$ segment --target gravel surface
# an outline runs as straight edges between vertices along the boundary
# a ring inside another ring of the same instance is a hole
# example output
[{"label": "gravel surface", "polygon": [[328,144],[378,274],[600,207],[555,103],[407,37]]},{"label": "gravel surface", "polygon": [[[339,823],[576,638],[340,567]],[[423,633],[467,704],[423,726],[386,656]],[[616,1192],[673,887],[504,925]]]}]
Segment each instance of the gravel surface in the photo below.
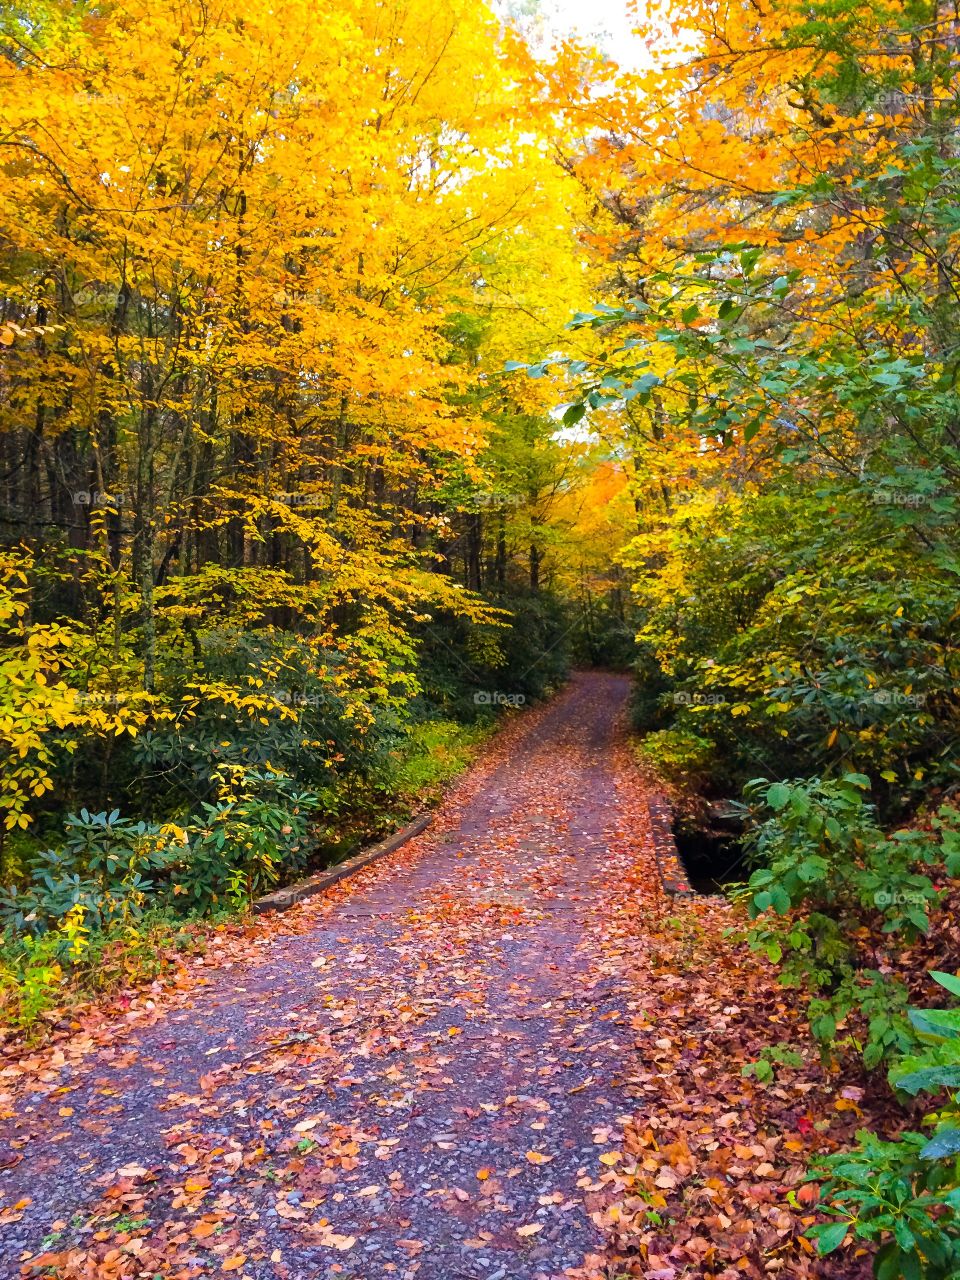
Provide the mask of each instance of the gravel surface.
[{"label": "gravel surface", "polygon": [[629,681],[617,675],[580,675],[557,700],[510,725],[445,804],[432,831],[346,883],[294,909],[280,933],[266,920],[248,959],[198,966],[196,984],[84,1054],[54,1053],[35,1091],[17,1094],[0,1129],[0,1151],[18,1162],[0,1174],[0,1275],[195,1277],[225,1274],[256,1280],[315,1277],[521,1280],[602,1274],[602,1235],[590,1217],[601,1205],[601,1156],[617,1146],[619,1115],[630,1108],[621,1082],[636,1042],[625,1010],[623,977],[600,944],[638,834],[618,831],[618,794],[627,765],[620,741]]}]

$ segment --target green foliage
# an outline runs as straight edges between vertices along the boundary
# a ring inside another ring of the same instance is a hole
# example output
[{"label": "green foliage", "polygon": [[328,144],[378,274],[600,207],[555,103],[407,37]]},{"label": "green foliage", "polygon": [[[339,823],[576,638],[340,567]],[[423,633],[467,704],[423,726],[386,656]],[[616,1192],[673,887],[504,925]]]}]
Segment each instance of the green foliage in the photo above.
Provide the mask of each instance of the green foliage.
[{"label": "green foliage", "polygon": [[84,924],[84,907],[77,906],[55,927],[41,934],[19,933],[8,926],[0,935],[0,1020],[29,1035],[49,1019],[61,1015],[64,1004],[156,979],[171,967],[180,953],[202,950],[202,938],[191,925],[166,910],[151,908],[140,916],[92,930]]},{"label": "green foliage", "polygon": [[952,876],[960,870],[955,831],[947,827],[958,815],[947,809],[938,820],[944,839],[922,831],[901,831],[888,838],[877,824],[874,807],[863,798],[870,781],[861,774],[848,774],[841,778],[770,783],[759,779],[748,788],[770,815],[753,830],[747,844],[760,867],[750,878],[751,947],[781,966],[782,981],[813,993],[808,1009],[813,1035],[827,1047],[853,1013],[864,1030],[856,1042],[868,1068],[905,1049],[911,1041],[905,1015],[906,989],[865,959],[872,952],[871,929],[908,944],[926,933],[941,895],[922,867],[944,867]]},{"label": "green foliage", "polygon": [[[857,483],[808,479],[803,465],[770,490],[717,502],[703,498],[680,504],[668,523],[665,561],[637,560],[637,597],[643,618],[640,638],[649,657],[642,673],[647,724],[669,724],[712,739],[718,743],[716,785],[734,793],[755,774],[758,760],[770,772],[787,776],[835,771],[841,766],[878,777],[881,812],[896,818],[932,786],[950,786],[956,779],[960,728],[954,691],[960,678],[957,660],[956,566],[950,525],[929,505],[904,505],[885,498],[896,492],[916,499],[920,481],[901,476],[902,490],[884,489],[876,478]],[[649,705],[652,689],[664,690],[656,710]]]},{"label": "green foliage", "polygon": [[12,887],[0,893],[0,925],[38,937],[59,926],[70,912],[80,909],[87,927],[101,928],[139,918],[156,887],[155,874],[169,868],[180,855],[176,843],[184,837],[179,829],[123,819],[117,810],[92,814],[83,808],[78,815],[68,816],[63,846],[40,853],[25,889]]},{"label": "green foliage", "polygon": [[669,786],[683,790],[696,792],[704,789],[716,759],[716,743],[681,727],[647,733],[637,745],[637,756],[641,763],[648,766]]},{"label": "green foliage", "polygon": [[[177,695],[189,701],[192,715],[157,724],[130,742],[115,761],[113,791],[150,812],[182,812],[199,801],[214,802],[217,790],[216,771],[222,768],[287,774],[300,789],[314,789],[322,779],[324,791],[337,793],[336,808],[344,810],[351,796],[363,796],[404,729],[409,699],[417,686],[410,673],[411,651],[383,656],[384,688],[372,689],[361,666],[345,654],[325,653],[321,670],[309,642],[289,632],[234,634],[210,627],[187,670],[170,671],[181,682]],[[87,784],[94,787],[98,780],[88,776]]]},{"label": "green foliage", "polygon": [[41,936],[22,935],[19,939],[11,933],[4,934],[0,954],[0,1007],[6,1020],[22,1030],[27,1030],[45,1013],[55,1006],[60,997],[64,974],[61,962],[63,939],[54,931]]},{"label": "green foliage", "polygon": [[240,907],[280,878],[304,869],[309,848],[309,821],[320,799],[316,793],[295,791],[286,775],[237,768],[217,770],[218,799],[202,803],[199,813],[186,819],[183,826],[135,823],[114,812],[91,814],[85,809],[67,820],[63,845],[40,854],[25,887],[6,889],[0,897],[0,926],[39,938],[51,931],[63,930],[69,917],[82,920],[84,931],[101,932],[136,921],[149,908],[161,905],[184,911],[209,911],[222,906]]},{"label": "green foliage", "polygon": [[306,867],[309,844],[309,817],[319,798],[313,793],[292,791],[288,779],[281,775],[236,770],[223,785],[221,798],[214,802],[204,802],[198,815],[189,821],[187,851],[180,867],[176,868],[174,892],[183,894],[191,907],[207,912],[221,906],[243,907],[275,885],[283,875],[292,875]]},{"label": "green foliage", "polygon": [[789,1045],[781,1042],[764,1048],[758,1060],[746,1064],[741,1071],[741,1075],[746,1078],[752,1077],[761,1083],[769,1083],[774,1081],[776,1075],[775,1066],[784,1066],[797,1069],[803,1065],[803,1057]]},{"label": "green foliage", "polygon": [[[942,1100],[927,1118],[933,1133],[907,1132],[891,1143],[866,1130],[859,1133],[857,1149],[823,1159],[810,1176],[828,1178],[821,1191],[829,1211],[840,1220],[811,1229],[821,1255],[837,1249],[848,1236],[880,1246],[874,1258],[874,1273],[878,1280],[950,1280],[960,1271],[960,1010],[909,1009],[917,1045],[889,1071],[889,1079],[899,1093],[913,1097],[924,1091]],[[960,996],[960,977],[934,972],[932,977],[954,996]]]},{"label": "green foliage", "polygon": [[557,597],[548,594],[516,593],[498,600],[508,612],[503,626],[475,626],[449,614],[436,614],[418,636],[420,697],[414,707],[422,717],[451,718],[467,723],[489,716],[504,706],[524,706],[543,698],[560,686],[568,674],[573,620],[570,612]]},{"label": "green foliage", "polygon": [[468,767],[480,744],[489,736],[494,722],[488,720],[472,725],[464,725],[452,720],[430,720],[412,726],[401,747],[397,750],[394,768],[386,783],[387,792],[405,804],[420,803],[438,795],[441,788]]}]

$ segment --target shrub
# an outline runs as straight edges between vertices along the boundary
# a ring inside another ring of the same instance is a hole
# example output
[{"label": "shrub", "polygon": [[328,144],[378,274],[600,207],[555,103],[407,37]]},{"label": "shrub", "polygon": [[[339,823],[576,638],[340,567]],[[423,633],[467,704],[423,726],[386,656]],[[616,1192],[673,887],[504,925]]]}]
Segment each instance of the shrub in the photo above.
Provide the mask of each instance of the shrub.
[{"label": "shrub", "polygon": [[[710,489],[676,505],[657,541],[658,554],[651,557],[646,537],[627,555],[639,571],[635,594],[643,618],[639,635],[643,664],[639,709],[646,727],[668,723],[716,741],[722,779],[734,795],[756,772],[758,759],[771,775],[827,774],[844,768],[869,773],[878,779],[877,800],[883,816],[898,820],[932,787],[953,785],[959,728],[956,695],[957,614],[951,517],[934,502],[910,509],[877,501],[880,477],[846,480],[811,475],[800,465],[764,489],[736,494]],[[687,703],[665,699],[655,709],[652,693],[665,688],[688,695]],[[929,488],[934,476],[909,477],[910,486]]]},{"label": "shrub", "polygon": [[701,791],[715,758],[715,742],[686,730],[673,728],[648,733],[637,746],[637,752],[640,762],[647,765],[668,785],[684,792]]},{"label": "shrub", "polygon": [[294,791],[284,775],[238,769],[221,772],[221,795],[214,803],[204,802],[200,813],[188,822],[187,847],[175,874],[174,895],[183,895],[191,907],[206,912],[225,905],[240,908],[277,883],[283,874],[292,874],[306,867],[309,845],[309,818],[319,799],[316,793]]},{"label": "shrub", "polygon": [[[960,1009],[909,1009],[909,1017],[919,1044],[888,1073],[897,1092],[914,1097],[923,1091],[944,1099],[928,1118],[934,1133],[908,1132],[892,1143],[864,1130],[858,1134],[859,1146],[852,1151],[825,1158],[810,1177],[828,1177],[821,1192],[830,1212],[840,1220],[811,1229],[821,1255],[839,1248],[852,1230],[853,1238],[881,1244],[873,1262],[877,1280],[950,1280],[960,1272]],[[954,996],[960,996],[960,977],[936,972],[930,975]]]},{"label": "shrub", "polygon": [[65,838],[62,847],[41,852],[24,889],[10,888],[0,893],[0,924],[38,937],[60,926],[70,912],[81,908],[86,926],[98,929],[140,916],[157,885],[152,877],[170,867],[179,855],[185,833],[180,827],[132,821],[122,818],[117,810],[92,814],[83,808],[78,815],[69,815],[65,825]]},{"label": "shrub", "polygon": [[876,823],[874,807],[863,798],[870,781],[861,774],[848,774],[840,779],[771,783],[759,779],[748,788],[772,814],[747,837],[754,858],[764,865],[750,877],[748,910],[752,919],[761,921],[750,933],[751,946],[782,966],[782,981],[814,993],[808,1010],[813,1034],[825,1046],[835,1039],[838,1027],[854,1012],[865,1025],[864,1060],[868,1067],[907,1047],[910,1041],[905,1015],[906,988],[867,960],[877,952],[877,935],[895,935],[910,943],[929,930],[929,913],[941,896],[921,867],[944,863],[951,876],[960,871],[960,847],[951,825],[958,815],[947,809],[937,821],[944,839],[922,831],[901,831],[888,838]]},{"label": "shrub", "polygon": [[545,593],[507,595],[496,603],[506,611],[501,621],[508,625],[476,624],[464,618],[437,612],[418,635],[418,678],[423,690],[418,702],[423,718],[455,719],[468,723],[487,717],[489,705],[475,697],[497,693],[519,700],[521,705],[541,699],[559,687],[567,677],[572,636],[572,616],[557,598]]},{"label": "shrub", "polygon": [[22,1030],[27,1030],[60,999],[64,978],[62,959],[65,939],[55,930],[39,936],[27,934],[17,937],[9,930],[4,933],[0,953],[0,1007],[6,1020]]},{"label": "shrub", "polygon": [[58,926],[38,935],[27,933],[16,934],[9,925],[0,937],[0,1019],[29,1034],[38,1024],[70,1000],[110,992],[139,982],[152,981],[168,969],[177,953],[202,949],[202,938],[186,924],[155,908],[142,916],[96,930],[87,927],[83,906],[74,907]]},{"label": "shrub", "polygon": [[402,803],[421,802],[436,795],[442,786],[463,771],[470,763],[478,747],[492,732],[492,721],[466,726],[452,720],[430,720],[411,727],[402,747],[394,753],[394,767],[384,787],[388,794]]}]

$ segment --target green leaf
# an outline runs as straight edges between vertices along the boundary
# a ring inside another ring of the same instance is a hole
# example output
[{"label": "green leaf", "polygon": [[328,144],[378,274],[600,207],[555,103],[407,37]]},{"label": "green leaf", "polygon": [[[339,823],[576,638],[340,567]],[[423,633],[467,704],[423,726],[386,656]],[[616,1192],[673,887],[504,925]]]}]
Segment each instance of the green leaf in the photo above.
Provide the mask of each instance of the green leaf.
[{"label": "green leaf", "polygon": [[941,1129],[922,1149],[920,1153],[921,1158],[927,1160],[941,1159],[960,1153],[960,1129],[955,1128]]},{"label": "green leaf", "polygon": [[875,1268],[876,1280],[901,1280],[900,1259],[900,1251],[895,1242],[891,1241],[878,1252],[875,1261]]},{"label": "green leaf", "polygon": [[766,794],[766,801],[768,805],[776,811],[780,811],[788,802],[790,798],[790,788],[781,783],[776,783],[769,788]]},{"label": "green leaf", "polygon": [[780,915],[786,914],[789,910],[791,906],[791,900],[789,895],[785,889],[781,887],[776,887],[771,894],[771,904],[776,912]]},{"label": "green leaf", "polygon": [[931,971],[930,976],[940,985],[952,994],[960,997],[960,976],[956,976],[942,971]]},{"label": "green leaf", "polygon": [[918,1032],[941,1039],[952,1040],[960,1040],[960,1010],[932,1010],[910,1008],[908,1012],[910,1022]]},{"label": "green leaf", "polygon": [[840,1222],[812,1228],[808,1234],[816,1240],[818,1256],[825,1256],[839,1248],[843,1244],[848,1232],[848,1222]]},{"label": "green leaf", "polygon": [[922,1091],[930,1092],[943,1088],[960,1088],[960,1065],[955,1066],[935,1066],[905,1073],[900,1075],[892,1071],[890,1078],[891,1082],[896,1088],[913,1096]]},{"label": "green leaf", "polygon": [[918,908],[910,908],[906,913],[906,917],[920,933],[926,934],[929,930],[929,919],[925,912]]}]

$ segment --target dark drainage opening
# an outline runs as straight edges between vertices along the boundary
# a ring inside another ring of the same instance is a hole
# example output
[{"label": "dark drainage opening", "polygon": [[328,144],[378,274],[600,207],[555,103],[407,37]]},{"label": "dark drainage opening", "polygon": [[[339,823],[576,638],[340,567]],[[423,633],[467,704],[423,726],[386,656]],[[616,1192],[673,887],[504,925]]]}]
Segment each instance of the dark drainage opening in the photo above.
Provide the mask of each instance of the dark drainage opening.
[{"label": "dark drainage opening", "polygon": [[714,894],[723,893],[725,886],[748,879],[749,870],[744,857],[741,832],[735,823],[725,821],[722,825],[718,823],[709,829],[691,827],[681,822],[676,823],[674,835],[678,853],[692,888],[699,894]]}]

